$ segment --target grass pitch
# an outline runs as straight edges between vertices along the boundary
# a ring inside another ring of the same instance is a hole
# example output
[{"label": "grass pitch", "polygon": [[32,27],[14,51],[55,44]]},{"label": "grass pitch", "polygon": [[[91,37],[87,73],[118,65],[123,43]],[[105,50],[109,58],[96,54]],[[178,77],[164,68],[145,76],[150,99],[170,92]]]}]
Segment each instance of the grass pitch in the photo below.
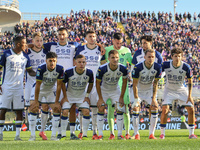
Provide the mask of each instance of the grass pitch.
[{"label": "grass pitch", "polygon": [[[30,142],[28,140],[30,136],[30,131],[21,132],[21,137],[23,141],[15,141],[14,142],[15,132],[4,132],[4,140],[0,142],[0,149],[3,150],[25,150],[23,149],[30,150],[59,150],[64,149],[68,150],[70,149],[77,150],[75,149],[84,150],[95,150],[93,149],[102,150],[108,150],[112,149],[116,150],[121,149],[119,150],[148,149],[146,150],[155,149],[169,149],[167,150],[175,149],[177,150],[182,149],[180,150],[187,149],[196,149],[194,150],[200,149],[200,131],[199,129],[195,130],[195,134],[199,136],[199,138],[197,139],[189,139],[188,137],[189,131],[187,130],[166,130],[166,137],[163,141],[159,139],[160,132],[159,130],[156,130],[155,135],[158,139],[156,140],[149,140],[148,137],[148,130],[144,130],[140,131],[141,140],[117,140],[117,137],[115,137],[115,140],[108,140],[109,136],[109,131],[104,131],[104,139],[101,141],[96,140],[92,140],[92,131],[88,131],[88,140],[74,141],[73,141],[69,139],[69,131],[67,131],[67,139],[63,141],[50,141],[51,132],[49,131],[46,132],[48,139],[47,141],[41,141],[43,140],[39,137],[39,133],[37,130],[36,135],[36,141]],[[115,131],[115,135],[117,135],[117,131]],[[78,135],[79,131],[75,133]],[[125,134],[124,130],[122,134]],[[132,135],[133,131],[131,131]]]}]

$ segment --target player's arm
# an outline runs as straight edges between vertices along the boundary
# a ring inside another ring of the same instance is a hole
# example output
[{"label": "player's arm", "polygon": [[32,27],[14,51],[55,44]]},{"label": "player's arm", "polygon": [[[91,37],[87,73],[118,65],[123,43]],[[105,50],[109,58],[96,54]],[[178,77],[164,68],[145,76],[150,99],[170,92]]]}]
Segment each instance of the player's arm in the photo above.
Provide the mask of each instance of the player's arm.
[{"label": "player's arm", "polygon": [[156,97],[158,86],[158,82],[160,78],[155,78],[153,84],[153,94],[151,106],[156,107],[158,107],[158,103],[157,102]]},{"label": "player's arm", "polygon": [[31,68],[27,68],[26,70],[30,76],[36,76],[36,72],[32,69],[32,66]]},{"label": "player's arm", "polygon": [[100,47],[101,51],[101,55],[105,55],[106,50],[105,49],[103,45],[98,43],[95,44],[98,45]]},{"label": "player's arm", "polygon": [[38,103],[39,96],[40,88],[42,81],[38,81],[40,80],[36,81],[35,90],[35,98],[34,102],[30,105],[30,110],[33,112],[37,112],[39,108],[39,101]]},{"label": "player's arm", "polygon": [[67,98],[66,90],[66,86],[65,85],[68,81],[68,76],[67,71],[65,71],[64,78],[62,81],[61,88],[63,93],[63,97],[60,104],[61,104],[61,107],[64,102],[69,102]]},{"label": "player's arm", "polygon": [[194,105],[194,102],[192,96],[192,92],[193,82],[192,78],[189,78],[188,81],[188,99],[186,103],[190,102],[189,101]]},{"label": "player's arm", "polygon": [[139,106],[139,102],[138,89],[137,84],[138,86],[138,80],[139,82],[138,78],[133,78],[133,86],[134,100],[133,107],[138,107]]},{"label": "player's arm", "polygon": [[123,78],[123,80],[121,92],[119,100],[119,102],[123,107],[124,103],[124,95],[126,90],[127,84],[127,79],[129,78]]},{"label": "player's arm", "polygon": [[85,98],[83,102],[87,101],[86,102],[90,105],[90,102],[89,95],[92,90],[94,81],[94,78],[92,70],[86,70],[88,71],[89,79],[89,84],[87,90],[87,92]]},{"label": "player's arm", "polygon": [[57,85],[56,94],[56,98],[55,103],[59,103],[59,99],[62,87],[63,83],[63,80],[57,80]]},{"label": "player's arm", "polygon": [[99,97],[99,99],[97,103],[97,106],[98,108],[101,107],[104,102],[103,99],[100,85],[101,81],[101,80],[96,79],[96,87],[97,93]]}]

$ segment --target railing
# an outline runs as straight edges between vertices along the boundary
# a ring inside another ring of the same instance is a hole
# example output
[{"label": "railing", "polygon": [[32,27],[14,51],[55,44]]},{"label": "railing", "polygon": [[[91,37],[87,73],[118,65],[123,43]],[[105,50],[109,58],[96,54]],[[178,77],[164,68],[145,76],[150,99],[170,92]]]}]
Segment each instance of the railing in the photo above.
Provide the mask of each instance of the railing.
[{"label": "railing", "polygon": [[56,17],[57,15],[62,16],[64,17],[62,18],[66,18],[66,17],[71,15],[69,14],[64,14],[60,13],[62,14],[56,13],[30,13],[24,12],[26,13],[22,13],[21,19],[22,21],[27,20],[44,20],[47,16],[48,20],[50,17]]},{"label": "railing", "polygon": [[13,8],[11,7],[18,9],[19,9],[19,4],[18,0],[0,0],[0,6],[10,7]]}]

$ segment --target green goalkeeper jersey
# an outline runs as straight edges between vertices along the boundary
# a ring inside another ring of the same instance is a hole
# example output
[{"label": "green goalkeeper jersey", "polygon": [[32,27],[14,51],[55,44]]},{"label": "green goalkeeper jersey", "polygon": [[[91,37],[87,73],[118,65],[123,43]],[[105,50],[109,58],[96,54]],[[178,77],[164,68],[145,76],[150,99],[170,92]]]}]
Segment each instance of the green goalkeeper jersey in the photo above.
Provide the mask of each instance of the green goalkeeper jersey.
[{"label": "green goalkeeper jersey", "polygon": [[[123,46],[120,46],[122,47],[118,50],[117,50],[119,54],[119,63],[123,64],[123,65],[127,66],[127,64],[128,62],[131,66],[132,61],[132,57],[130,49]],[[128,83],[127,86],[124,97],[124,102],[125,104],[129,104],[130,103],[129,96]],[[108,59],[108,55],[111,50],[115,50],[113,46],[113,45],[105,48],[105,51],[106,49],[105,57],[107,61],[108,62],[109,62]],[[121,89],[122,85],[122,79],[121,77],[118,83]],[[109,104],[109,103],[110,102],[106,103]]]}]

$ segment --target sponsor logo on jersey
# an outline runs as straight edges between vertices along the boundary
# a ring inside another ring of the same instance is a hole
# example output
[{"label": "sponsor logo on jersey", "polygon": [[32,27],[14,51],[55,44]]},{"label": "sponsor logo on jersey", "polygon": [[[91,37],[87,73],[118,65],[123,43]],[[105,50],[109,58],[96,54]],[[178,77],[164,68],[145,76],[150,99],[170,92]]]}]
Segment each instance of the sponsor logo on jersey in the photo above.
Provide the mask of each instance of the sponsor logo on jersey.
[{"label": "sponsor logo on jersey", "polygon": [[36,76],[40,76],[40,72],[38,70]]}]

